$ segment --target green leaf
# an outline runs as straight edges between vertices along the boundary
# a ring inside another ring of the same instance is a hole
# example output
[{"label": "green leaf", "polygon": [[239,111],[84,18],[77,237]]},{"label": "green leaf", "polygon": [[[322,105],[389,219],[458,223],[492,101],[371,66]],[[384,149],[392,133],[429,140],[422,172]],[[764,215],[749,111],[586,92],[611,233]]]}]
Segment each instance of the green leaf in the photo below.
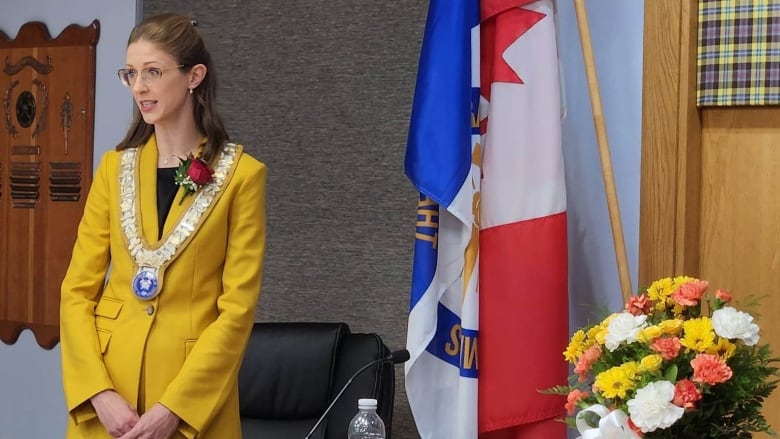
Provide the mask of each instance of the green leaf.
[{"label": "green leaf", "polygon": [[592,411],[583,411],[578,414],[577,418],[583,420],[588,426],[592,428],[596,428],[599,426],[599,422],[602,417],[596,413]]},{"label": "green leaf", "polygon": [[678,368],[676,364],[671,364],[665,371],[663,377],[664,375],[664,379],[674,384],[677,380]]}]

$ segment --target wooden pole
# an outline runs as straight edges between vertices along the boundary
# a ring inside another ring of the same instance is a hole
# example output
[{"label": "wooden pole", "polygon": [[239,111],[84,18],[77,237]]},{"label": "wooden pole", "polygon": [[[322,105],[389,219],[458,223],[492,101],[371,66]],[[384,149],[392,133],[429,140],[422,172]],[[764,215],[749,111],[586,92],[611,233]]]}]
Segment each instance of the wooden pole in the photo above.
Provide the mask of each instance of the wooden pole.
[{"label": "wooden pole", "polygon": [[625,303],[632,295],[632,289],[617,195],[614,182],[614,177],[604,117],[602,109],[596,68],[593,54],[587,14],[585,6],[585,0],[574,0],[587,79],[595,128],[608,207],[622,295]]}]

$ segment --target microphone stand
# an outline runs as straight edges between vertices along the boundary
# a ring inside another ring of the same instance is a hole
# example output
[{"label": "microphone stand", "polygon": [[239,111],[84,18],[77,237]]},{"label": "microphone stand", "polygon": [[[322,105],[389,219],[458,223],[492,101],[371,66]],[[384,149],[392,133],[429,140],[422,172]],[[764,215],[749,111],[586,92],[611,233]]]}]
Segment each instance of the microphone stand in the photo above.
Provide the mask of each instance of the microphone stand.
[{"label": "microphone stand", "polygon": [[404,362],[409,359],[409,353],[405,350],[391,352],[388,356],[372,361],[363,366],[352,375],[340,390],[338,394],[333,398],[331,402],[304,439],[310,439],[311,435],[315,432],[327,416],[332,408],[356,377],[369,368],[386,362],[391,362],[395,364]]}]

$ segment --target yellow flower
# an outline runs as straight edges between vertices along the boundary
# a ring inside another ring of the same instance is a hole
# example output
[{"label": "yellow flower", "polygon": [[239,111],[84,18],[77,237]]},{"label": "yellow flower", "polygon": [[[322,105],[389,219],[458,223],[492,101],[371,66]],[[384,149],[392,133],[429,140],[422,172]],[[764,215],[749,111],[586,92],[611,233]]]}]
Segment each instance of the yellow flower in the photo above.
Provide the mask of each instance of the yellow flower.
[{"label": "yellow flower", "polygon": [[637,376],[640,371],[640,364],[634,361],[624,363],[620,366],[625,373],[628,378],[633,381]]},{"label": "yellow flower", "polygon": [[671,293],[672,293],[678,289],[684,284],[689,282],[699,280],[697,279],[692,277],[686,276],[678,276],[673,278],[672,287]]},{"label": "yellow flower", "polygon": [[673,309],[673,313],[675,317],[681,317],[686,309],[687,307],[674,302],[674,300],[670,298],[669,301],[670,305]]},{"label": "yellow flower", "polygon": [[[596,324],[587,329],[585,339],[582,346],[583,352],[589,348],[599,343],[597,339],[597,334],[605,330],[606,326],[602,326],[602,324]],[[604,339],[601,342],[602,346],[604,343]]]},{"label": "yellow flower", "polygon": [[635,384],[623,366],[611,368],[597,375],[594,382],[594,386],[599,389],[602,395],[607,398],[615,398],[626,399],[626,392],[633,389]]},{"label": "yellow flower", "polygon": [[659,326],[665,334],[670,335],[679,335],[683,328],[683,320],[677,319],[668,319],[670,320],[665,320],[659,323],[658,327]]},{"label": "yellow flower", "polygon": [[569,344],[566,349],[563,353],[565,360],[573,364],[577,362],[576,361],[582,354],[584,350],[583,342],[586,336],[585,332],[581,329],[576,331],[573,335]]},{"label": "yellow flower", "polygon": [[672,293],[672,278],[665,278],[653,282],[647,289],[647,295],[651,302],[656,302],[656,308],[664,312],[666,305],[666,300]]},{"label": "yellow flower", "polygon": [[639,368],[641,372],[654,372],[658,371],[661,367],[663,360],[662,356],[658,354],[652,354],[644,357],[640,362]]},{"label": "yellow flower", "polygon": [[660,279],[653,282],[647,289],[648,298],[654,301],[658,301],[667,297],[671,292],[665,293],[670,290],[672,283],[672,279],[667,277],[667,278]]},{"label": "yellow flower", "polygon": [[711,320],[705,317],[686,320],[683,325],[684,336],[681,340],[681,344],[690,350],[698,352],[705,352],[714,345],[715,335]]},{"label": "yellow flower", "polygon": [[604,328],[599,324],[600,325],[595,325],[588,330],[587,335],[588,340],[592,341],[596,340],[597,334],[603,330]]},{"label": "yellow flower", "polygon": [[649,326],[639,331],[637,338],[638,341],[642,343],[649,344],[649,343],[663,335],[663,330],[658,325],[652,325],[654,326]]},{"label": "yellow flower", "polygon": [[706,350],[706,353],[714,355],[718,355],[724,362],[731,358],[734,354],[736,349],[736,345],[727,339],[723,338],[719,338],[717,343],[712,346]]},{"label": "yellow flower", "polygon": [[608,329],[606,328],[601,328],[601,330],[597,333],[595,338],[598,343],[602,345],[606,344],[606,338],[608,334]]},{"label": "yellow flower", "polygon": [[647,293],[648,297],[651,301],[656,303],[655,308],[660,311],[664,311],[673,303],[671,300],[671,295],[683,284],[696,279],[685,276],[679,276],[674,278],[666,278],[655,281],[647,289]]}]

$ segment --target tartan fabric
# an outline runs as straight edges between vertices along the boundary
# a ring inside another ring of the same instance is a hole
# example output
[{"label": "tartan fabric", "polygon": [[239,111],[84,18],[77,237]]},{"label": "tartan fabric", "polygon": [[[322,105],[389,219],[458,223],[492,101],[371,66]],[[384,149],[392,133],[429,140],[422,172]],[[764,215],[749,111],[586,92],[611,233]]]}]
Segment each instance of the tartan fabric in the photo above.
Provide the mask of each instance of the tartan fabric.
[{"label": "tartan fabric", "polygon": [[770,105],[780,104],[780,0],[698,0],[697,106]]}]

